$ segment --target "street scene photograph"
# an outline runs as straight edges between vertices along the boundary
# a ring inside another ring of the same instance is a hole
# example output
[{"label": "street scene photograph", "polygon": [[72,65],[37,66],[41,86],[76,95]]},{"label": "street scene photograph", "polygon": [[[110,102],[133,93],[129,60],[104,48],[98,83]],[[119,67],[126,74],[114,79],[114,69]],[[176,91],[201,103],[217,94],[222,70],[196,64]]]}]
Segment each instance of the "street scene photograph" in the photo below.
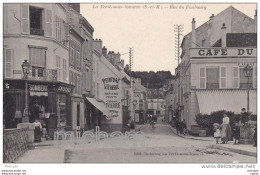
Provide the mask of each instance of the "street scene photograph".
[{"label": "street scene photograph", "polygon": [[[2,132],[2,162],[9,165],[38,164],[140,163],[204,164],[202,168],[221,168],[220,164],[225,164],[224,168],[234,168],[231,164],[236,164],[245,174],[260,173],[255,168],[257,159],[257,3],[193,3],[37,3],[3,3],[3,54],[2,65],[3,71]],[[10,175],[10,169],[6,168],[0,172]],[[22,169],[16,172],[22,173]]]}]

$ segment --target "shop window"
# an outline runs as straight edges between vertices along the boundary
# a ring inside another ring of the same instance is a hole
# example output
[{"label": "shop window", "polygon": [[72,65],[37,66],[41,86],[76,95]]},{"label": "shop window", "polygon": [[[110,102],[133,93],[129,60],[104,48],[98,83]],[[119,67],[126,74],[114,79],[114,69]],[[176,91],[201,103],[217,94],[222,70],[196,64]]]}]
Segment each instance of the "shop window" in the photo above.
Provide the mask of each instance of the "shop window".
[{"label": "shop window", "polygon": [[34,7],[29,6],[31,7],[29,7],[30,23],[30,34],[33,35],[37,35],[44,36],[43,23],[42,16],[43,18],[43,9],[38,8]]},{"label": "shop window", "polygon": [[215,68],[211,67],[213,68],[206,68],[206,88],[209,89],[218,89],[219,87],[219,68]]},{"label": "shop window", "polygon": [[244,88],[242,89],[246,88],[245,89],[249,87],[250,88],[254,87],[253,86],[253,76],[249,77],[249,84],[248,82],[248,78],[246,77],[245,76],[243,70],[245,68],[241,67],[239,70],[239,88]]}]

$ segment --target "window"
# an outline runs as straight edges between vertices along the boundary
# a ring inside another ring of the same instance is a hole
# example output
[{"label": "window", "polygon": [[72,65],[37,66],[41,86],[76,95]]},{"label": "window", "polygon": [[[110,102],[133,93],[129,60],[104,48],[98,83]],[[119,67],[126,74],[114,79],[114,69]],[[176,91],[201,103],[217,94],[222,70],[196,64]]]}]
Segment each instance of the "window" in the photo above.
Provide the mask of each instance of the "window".
[{"label": "window", "polygon": [[239,71],[239,87],[242,88],[248,88],[248,85],[250,89],[251,88],[253,87],[253,79],[252,75],[250,78],[249,76],[249,85],[248,82],[248,77],[245,77],[243,70],[245,68],[241,67]]},{"label": "window", "polygon": [[97,83],[97,96],[99,99],[99,83]]},{"label": "window", "polygon": [[34,7],[29,6],[31,7],[29,7],[30,23],[30,34],[33,35],[37,35],[44,36],[43,23],[42,24],[43,19],[42,21],[43,13],[43,9],[38,8]]},{"label": "window", "polygon": [[206,86],[205,87],[206,77],[205,68],[200,68],[200,74],[199,72],[200,76],[200,80],[199,78],[200,84],[200,88],[204,89]]},{"label": "window", "polygon": [[55,18],[55,30],[56,28],[55,32],[56,30],[55,38],[57,41],[62,42],[63,37],[61,36],[63,36],[62,32],[63,20],[56,15]]},{"label": "window", "polygon": [[13,76],[13,49],[7,49],[7,48],[2,51],[4,51],[4,55],[2,56],[4,56],[5,66],[5,73],[4,71],[5,78],[12,78]]},{"label": "window", "polygon": [[239,71],[238,67],[233,67],[233,86],[234,88],[238,88],[239,86],[239,79],[238,74],[239,76]]},{"label": "window", "polygon": [[81,79],[80,74],[77,74],[77,82],[78,92],[76,93],[81,94]]},{"label": "window", "polygon": [[96,92],[95,91],[95,82],[93,82],[93,93],[94,97]]},{"label": "window", "polygon": [[46,48],[37,47],[33,47],[29,46],[29,61],[32,67],[32,77],[39,78],[43,77],[45,76],[46,58]]},{"label": "window", "polygon": [[255,66],[254,69],[254,87],[257,88],[257,66]]},{"label": "window", "polygon": [[219,87],[219,68],[215,68],[211,67],[212,68],[206,68],[206,88],[209,89],[218,89]]},{"label": "window", "polygon": [[221,78],[220,83],[221,83],[220,87],[222,88],[226,88],[226,67],[221,67],[221,71],[220,76]]},{"label": "window", "polygon": [[70,66],[74,68],[75,69],[81,70],[81,65],[80,50],[80,46],[77,44],[72,40],[71,39],[70,46]]},{"label": "window", "polygon": [[66,59],[63,59],[63,81],[67,81],[67,64]]},{"label": "window", "polygon": [[90,80],[89,77],[89,70],[90,69],[86,68],[86,79],[85,84],[86,82],[85,86],[87,91],[89,91],[90,90],[89,85]]},{"label": "window", "polygon": [[56,55],[56,65],[58,73],[58,79],[59,81],[62,80],[61,74],[62,68],[61,70],[61,66],[60,62],[61,64],[61,60],[60,56]]}]

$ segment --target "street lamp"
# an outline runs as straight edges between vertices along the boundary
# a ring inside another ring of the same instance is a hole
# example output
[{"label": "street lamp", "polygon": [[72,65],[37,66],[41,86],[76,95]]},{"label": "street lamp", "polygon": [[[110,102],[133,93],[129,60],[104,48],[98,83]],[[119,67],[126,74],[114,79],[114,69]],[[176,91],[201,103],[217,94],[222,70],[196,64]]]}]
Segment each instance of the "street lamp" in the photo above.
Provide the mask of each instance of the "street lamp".
[{"label": "street lamp", "polygon": [[245,77],[247,77],[247,112],[249,112],[249,88],[250,90],[249,84],[249,80],[251,76],[252,78],[253,67],[248,65],[247,66],[243,68],[243,72]]},{"label": "street lamp", "polygon": [[23,60],[25,61],[22,64],[22,68],[24,76],[23,78],[25,79],[25,102],[24,117],[22,121],[23,123],[27,123],[29,122],[28,113],[28,83],[27,78],[28,80],[28,74],[29,76],[31,66],[29,62],[27,60]]}]

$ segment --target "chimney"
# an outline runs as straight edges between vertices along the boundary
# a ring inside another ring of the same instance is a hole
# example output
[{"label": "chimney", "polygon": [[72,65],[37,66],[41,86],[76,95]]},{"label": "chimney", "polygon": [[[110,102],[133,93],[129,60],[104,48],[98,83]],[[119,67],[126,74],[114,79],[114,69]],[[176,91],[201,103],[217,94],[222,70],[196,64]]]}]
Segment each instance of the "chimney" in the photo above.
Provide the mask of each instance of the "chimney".
[{"label": "chimney", "polygon": [[221,28],[222,32],[221,45],[222,47],[226,47],[226,30],[227,26],[226,28],[225,24],[224,22]]},{"label": "chimney", "polygon": [[195,26],[196,23],[195,18],[193,18],[192,23],[192,27],[191,40],[191,48],[195,48],[196,47],[196,43],[195,45],[196,42],[196,39]]},{"label": "chimney", "polygon": [[102,55],[105,57],[107,57],[107,48],[104,46],[102,49]]},{"label": "chimney", "polygon": [[255,10],[255,14],[254,18],[255,22],[255,33],[257,33],[257,10]]},{"label": "chimney", "polygon": [[210,17],[210,21],[213,17],[214,19],[214,15],[213,13]]}]

